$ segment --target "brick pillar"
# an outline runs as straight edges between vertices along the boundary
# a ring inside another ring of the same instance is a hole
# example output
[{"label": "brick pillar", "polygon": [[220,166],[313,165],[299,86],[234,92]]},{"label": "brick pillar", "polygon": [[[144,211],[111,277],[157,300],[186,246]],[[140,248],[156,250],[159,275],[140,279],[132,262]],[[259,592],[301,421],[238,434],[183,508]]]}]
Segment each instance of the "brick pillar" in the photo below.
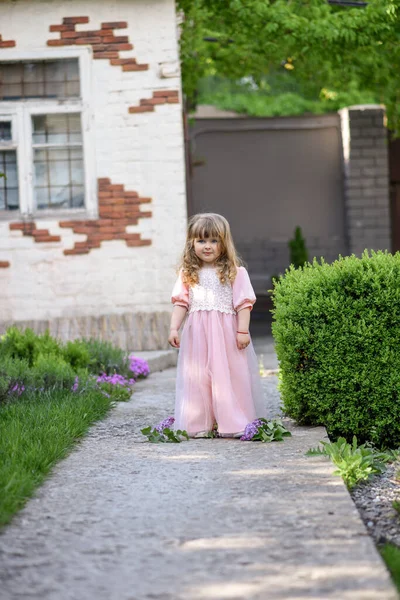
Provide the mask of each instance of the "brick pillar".
[{"label": "brick pillar", "polygon": [[345,176],[345,197],[347,233],[350,252],[359,255],[366,249],[383,250],[391,250],[390,198],[389,193],[389,178],[387,133],[385,125],[385,109],[379,105],[367,105],[350,107],[340,110],[343,145]]}]

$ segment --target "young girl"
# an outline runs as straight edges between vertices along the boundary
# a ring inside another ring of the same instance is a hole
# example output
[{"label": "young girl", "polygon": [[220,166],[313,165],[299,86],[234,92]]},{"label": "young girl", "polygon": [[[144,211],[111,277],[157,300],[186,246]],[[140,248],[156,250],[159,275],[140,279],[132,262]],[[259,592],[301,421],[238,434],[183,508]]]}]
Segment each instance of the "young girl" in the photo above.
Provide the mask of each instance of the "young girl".
[{"label": "young girl", "polygon": [[[185,429],[191,437],[206,437],[217,422],[219,434],[224,437],[240,437],[248,423],[257,418],[266,416],[257,359],[249,335],[250,312],[256,299],[247,271],[241,264],[236,252],[227,220],[221,215],[210,213],[194,215],[189,221],[186,241],[179,275],[172,293],[173,310],[168,341],[174,348],[180,348],[177,371],[175,413],[175,429]],[[179,330],[187,314],[187,318],[180,341]]]}]

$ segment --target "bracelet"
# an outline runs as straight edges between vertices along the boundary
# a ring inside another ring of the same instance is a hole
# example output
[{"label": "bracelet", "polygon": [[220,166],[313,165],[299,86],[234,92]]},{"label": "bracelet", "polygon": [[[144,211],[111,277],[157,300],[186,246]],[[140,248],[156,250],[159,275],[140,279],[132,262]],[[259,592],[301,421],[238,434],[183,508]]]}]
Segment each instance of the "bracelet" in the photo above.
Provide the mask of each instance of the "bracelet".
[{"label": "bracelet", "polygon": [[237,333],[242,334],[248,335],[250,333],[248,332],[237,331]]}]

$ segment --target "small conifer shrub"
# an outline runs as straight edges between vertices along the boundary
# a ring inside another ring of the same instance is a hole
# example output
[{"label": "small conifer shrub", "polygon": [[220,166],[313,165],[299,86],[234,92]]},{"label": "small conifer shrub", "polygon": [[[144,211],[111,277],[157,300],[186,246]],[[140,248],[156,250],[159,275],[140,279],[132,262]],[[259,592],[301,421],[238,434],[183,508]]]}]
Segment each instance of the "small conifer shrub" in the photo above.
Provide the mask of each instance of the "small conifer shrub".
[{"label": "small conifer shrub", "polygon": [[304,266],[304,264],[308,262],[308,252],[306,246],[305,240],[302,233],[301,227],[297,226],[294,233],[294,238],[288,242],[290,253],[290,264],[297,268]]}]

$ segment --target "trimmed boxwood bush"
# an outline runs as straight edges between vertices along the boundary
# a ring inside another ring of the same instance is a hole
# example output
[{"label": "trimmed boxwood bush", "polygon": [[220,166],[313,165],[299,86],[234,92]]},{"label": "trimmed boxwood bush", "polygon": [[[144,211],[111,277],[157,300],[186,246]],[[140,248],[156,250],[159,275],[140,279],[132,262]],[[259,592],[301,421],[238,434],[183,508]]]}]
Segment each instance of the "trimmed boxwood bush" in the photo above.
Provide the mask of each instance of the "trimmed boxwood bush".
[{"label": "trimmed boxwood bush", "polygon": [[369,441],[381,447],[398,447],[400,443],[400,254],[392,255],[386,252],[365,252],[361,259],[354,256],[339,259],[332,264],[314,262],[298,270],[292,267],[275,284],[273,293],[274,311],[273,333],[281,372],[281,393],[285,412],[299,423],[325,425],[331,437],[344,436],[349,442],[355,434],[360,442]]}]

